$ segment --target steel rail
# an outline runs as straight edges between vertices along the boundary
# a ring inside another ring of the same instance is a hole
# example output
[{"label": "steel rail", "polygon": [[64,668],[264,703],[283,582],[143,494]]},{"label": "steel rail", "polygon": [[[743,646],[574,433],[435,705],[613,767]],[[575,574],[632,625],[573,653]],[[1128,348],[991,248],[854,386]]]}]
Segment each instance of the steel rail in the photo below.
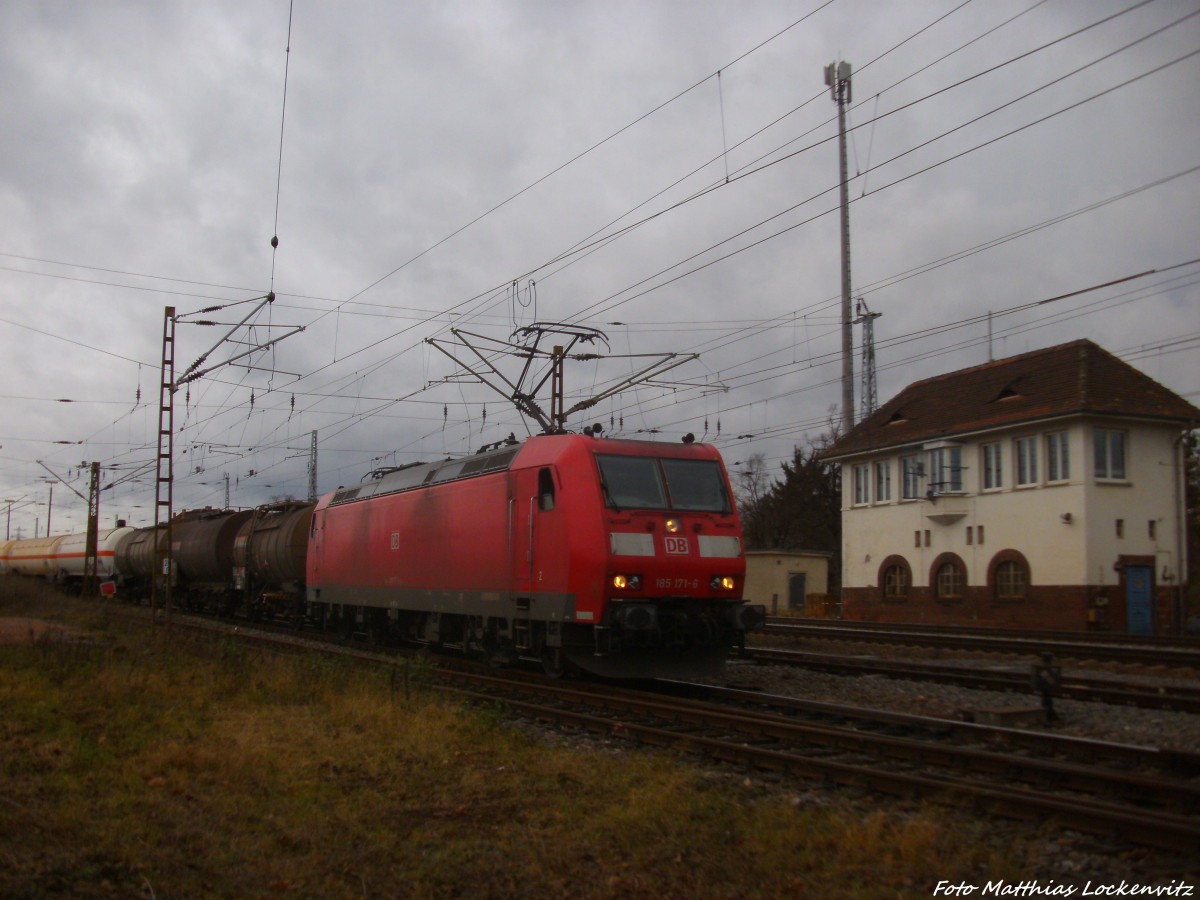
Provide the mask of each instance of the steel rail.
[{"label": "steel rail", "polygon": [[1110,641],[1083,640],[1078,637],[1024,637],[1015,635],[908,628],[898,629],[859,626],[782,623],[775,621],[765,625],[754,633],[826,640],[939,647],[956,650],[1037,655],[1051,653],[1058,657],[1112,661],[1159,666],[1174,666],[1200,669],[1200,644],[1187,643],[1153,644],[1118,643]]},{"label": "steel rail", "polygon": [[[1183,806],[1194,809],[1200,787],[1179,780],[1124,777],[1124,773],[1034,761],[981,751],[964,754],[963,748],[871,735],[852,729],[829,729],[795,724],[763,716],[743,716],[617,693],[611,695],[574,691],[554,684],[549,690],[558,703],[548,702],[545,685],[534,694],[532,686],[494,677],[470,675],[471,686],[440,683],[437,689],[489,703],[502,702],[510,709],[542,721],[585,728],[591,732],[629,739],[774,771],[975,807],[983,806],[999,814],[1021,818],[1051,814],[1068,826],[1093,833],[1116,834],[1129,842],[1179,850],[1193,849],[1200,840],[1200,819],[1193,815],[1118,803],[1061,791],[981,783],[973,777],[986,770],[1010,779],[1018,769],[1025,778],[1038,770],[1049,783],[1066,776],[1080,789],[1119,784],[1118,792],[1131,791],[1144,803],[1147,784],[1157,783],[1154,793],[1163,798],[1183,787]],[[811,744],[823,735],[840,754],[852,751],[885,755],[885,761],[851,761],[814,754]],[[897,757],[907,762],[918,759],[925,764],[968,768],[968,775],[931,774],[897,769]],[[695,732],[696,726],[714,730],[724,736]],[[780,750],[778,740],[793,744]]]},{"label": "steel rail", "polygon": [[[757,661],[776,663],[840,674],[878,674],[890,677],[938,682],[985,690],[1036,694],[1029,671],[991,670],[940,662],[932,663],[812,653],[762,647],[746,647],[745,655]],[[1054,697],[1059,698],[1194,713],[1200,713],[1200,686],[1137,684],[1124,681],[1118,682],[1065,674]]]},{"label": "steel rail", "polygon": [[[1186,851],[1200,844],[1200,820],[1194,813],[1200,803],[1200,785],[1177,778],[1131,774],[1107,767],[1086,767],[950,745],[943,740],[921,740],[874,735],[855,727],[838,728],[794,722],[778,715],[737,713],[695,701],[664,698],[643,692],[595,685],[566,684],[520,673],[488,671],[461,664],[434,667],[428,689],[474,701],[496,704],[536,720],[583,728],[595,733],[701,754],[718,760],[840,784],[941,801],[1017,818],[1052,816],[1065,825],[1083,831],[1119,837],[1130,843]],[[350,656],[366,663],[397,668],[396,653],[343,647],[298,637],[198,619],[178,624],[286,652],[309,651]],[[1182,813],[1090,796],[1102,790],[1143,803],[1154,798],[1187,811]],[[908,770],[903,767],[919,763],[926,767],[966,768],[966,774]],[[1048,782],[1050,789],[1013,786],[1013,778]],[[989,774],[1001,784],[980,782],[981,774]],[[1063,779],[1074,785],[1074,792],[1063,793]]]}]

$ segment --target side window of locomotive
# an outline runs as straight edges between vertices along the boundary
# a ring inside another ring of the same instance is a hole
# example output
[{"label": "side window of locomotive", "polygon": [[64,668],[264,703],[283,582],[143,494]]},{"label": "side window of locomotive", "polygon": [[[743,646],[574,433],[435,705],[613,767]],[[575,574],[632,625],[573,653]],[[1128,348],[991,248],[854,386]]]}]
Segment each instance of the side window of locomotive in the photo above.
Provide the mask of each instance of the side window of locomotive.
[{"label": "side window of locomotive", "polygon": [[555,508],[556,492],[552,471],[548,468],[543,468],[539,471],[538,480],[538,506],[541,511],[550,511]]},{"label": "side window of locomotive", "polygon": [[672,508],[680,510],[719,512],[726,513],[731,508],[720,469],[717,463],[709,460],[694,460],[662,459],[662,465],[667,481]]},{"label": "side window of locomotive", "polygon": [[646,457],[610,456],[597,455],[606,505],[620,509],[627,508],[638,508],[661,509],[667,508],[666,496],[661,480],[656,459]]}]

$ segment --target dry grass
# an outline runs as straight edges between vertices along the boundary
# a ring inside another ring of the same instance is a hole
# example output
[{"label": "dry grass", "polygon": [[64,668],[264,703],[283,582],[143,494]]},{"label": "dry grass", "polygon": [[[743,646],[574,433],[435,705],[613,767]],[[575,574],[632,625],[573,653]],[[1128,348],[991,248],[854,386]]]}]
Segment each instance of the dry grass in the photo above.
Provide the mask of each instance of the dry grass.
[{"label": "dry grass", "polygon": [[79,896],[230,897],[630,897],[927,896],[938,879],[1018,876],[1014,864],[988,850],[981,831],[936,812],[905,814],[858,803],[858,817],[811,807],[781,789],[707,770],[684,758],[619,748],[578,750],[513,727],[498,711],[462,708],[417,690],[406,699],[386,673],[309,658],[279,658],[156,632],[118,634],[93,607],[59,600],[0,597],[0,617],[26,615],[35,609],[87,628],[96,639],[82,643],[64,634],[0,645],[0,895],[10,897]]}]

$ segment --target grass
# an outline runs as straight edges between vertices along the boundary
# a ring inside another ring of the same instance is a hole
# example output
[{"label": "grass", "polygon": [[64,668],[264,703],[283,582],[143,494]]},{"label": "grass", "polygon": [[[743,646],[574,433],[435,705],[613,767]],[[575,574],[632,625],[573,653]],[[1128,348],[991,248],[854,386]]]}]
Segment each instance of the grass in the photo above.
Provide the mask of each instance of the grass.
[{"label": "grass", "polygon": [[461,707],[416,686],[406,695],[389,672],[310,657],[281,657],[149,629],[123,632],[94,605],[0,588],[0,617],[39,615],[74,624],[90,637],[84,642],[62,634],[0,644],[0,895],[7,897],[528,897],[823,897],[927,896],[939,879],[1020,878],[1017,863],[989,848],[984,827],[932,810],[907,811],[866,800],[827,809],[803,803],[803,786],[767,786],[757,778],[711,769],[672,754],[614,746],[575,749],[513,725],[495,710]]}]

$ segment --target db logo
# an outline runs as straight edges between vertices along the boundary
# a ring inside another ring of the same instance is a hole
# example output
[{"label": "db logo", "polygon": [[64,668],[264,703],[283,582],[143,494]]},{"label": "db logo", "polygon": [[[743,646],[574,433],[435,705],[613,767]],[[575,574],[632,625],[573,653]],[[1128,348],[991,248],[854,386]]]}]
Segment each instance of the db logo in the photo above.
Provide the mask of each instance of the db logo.
[{"label": "db logo", "polygon": [[675,555],[685,555],[689,554],[688,538],[684,536],[679,536],[667,535],[665,538],[665,553]]}]

